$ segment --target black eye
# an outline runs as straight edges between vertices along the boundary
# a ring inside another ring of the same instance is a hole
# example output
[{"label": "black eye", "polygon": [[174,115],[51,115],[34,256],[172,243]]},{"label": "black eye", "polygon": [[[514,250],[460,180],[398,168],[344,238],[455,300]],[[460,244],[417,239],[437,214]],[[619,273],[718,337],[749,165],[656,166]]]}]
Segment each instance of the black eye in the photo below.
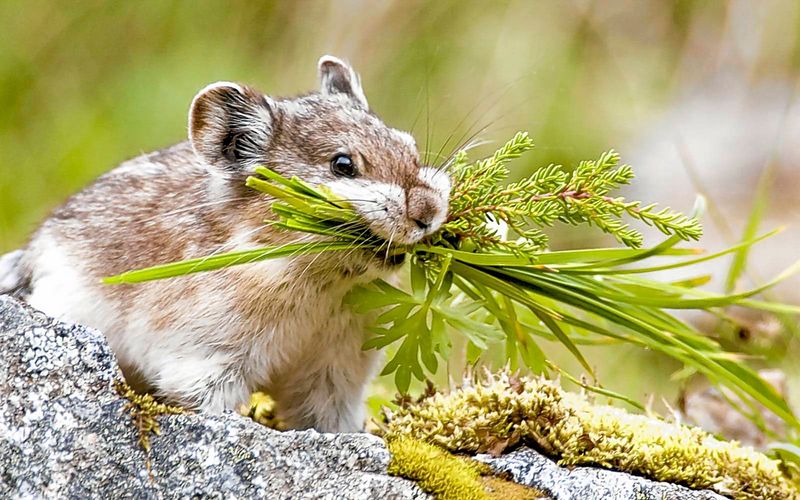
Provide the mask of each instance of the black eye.
[{"label": "black eye", "polygon": [[351,178],[356,176],[358,172],[355,164],[350,156],[345,154],[338,154],[331,161],[331,171],[338,176],[349,177]]}]

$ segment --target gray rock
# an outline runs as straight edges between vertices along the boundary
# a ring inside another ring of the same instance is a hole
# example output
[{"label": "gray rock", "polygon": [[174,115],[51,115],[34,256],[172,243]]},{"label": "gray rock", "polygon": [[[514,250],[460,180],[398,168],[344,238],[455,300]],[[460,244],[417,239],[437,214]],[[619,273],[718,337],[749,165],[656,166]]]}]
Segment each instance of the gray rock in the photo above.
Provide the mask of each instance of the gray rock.
[{"label": "gray rock", "polygon": [[389,455],[379,438],[366,434],[321,434],[314,431],[276,432],[231,412],[219,416],[181,415],[160,417],[162,434],[152,440],[152,482],[148,474],[144,452],[137,442],[138,435],[113,388],[113,380],[120,375],[113,355],[99,332],[81,326],[59,323],[5,296],[0,301],[0,496],[93,498],[181,498],[194,496],[217,498],[322,498],[341,499],[388,498],[427,498],[413,482],[385,475]]},{"label": "gray rock", "polygon": [[678,485],[654,481],[625,473],[590,467],[567,468],[558,466],[551,460],[529,448],[522,448],[498,458],[493,458],[487,455],[478,455],[475,459],[490,464],[495,471],[509,473],[516,482],[537,488],[549,494],[553,500],[601,499],[632,500],[657,499],[662,500],[722,500],[725,498],[712,492],[691,490]]},{"label": "gray rock", "polygon": [[[313,431],[276,432],[231,412],[218,416],[195,414],[160,417],[162,434],[152,440],[152,479],[147,472],[145,454],[137,441],[138,435],[124,409],[125,402],[113,390],[113,380],[120,376],[116,362],[101,333],[82,326],[60,323],[4,295],[0,298],[0,498],[58,497],[63,498],[276,498],[387,499],[428,498],[413,482],[385,475],[390,455],[379,438],[366,434],[323,434]],[[549,492],[557,499],[625,498],[648,499],[707,499],[720,497],[615,472],[586,468],[567,470],[532,450],[520,450],[499,459],[481,458],[500,470],[509,470],[515,479]]]}]

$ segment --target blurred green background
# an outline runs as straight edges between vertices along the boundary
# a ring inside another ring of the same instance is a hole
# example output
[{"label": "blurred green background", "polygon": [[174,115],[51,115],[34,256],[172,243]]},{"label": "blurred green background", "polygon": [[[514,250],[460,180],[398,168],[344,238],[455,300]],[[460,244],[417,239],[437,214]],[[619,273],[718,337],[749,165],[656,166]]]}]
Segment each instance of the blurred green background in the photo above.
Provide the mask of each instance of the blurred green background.
[{"label": "blurred green background", "polygon": [[[800,65],[800,8],[795,1],[734,2],[712,1],[375,1],[209,2],[205,1],[69,2],[4,0],[0,4],[0,253],[20,246],[50,210],[95,177],[125,159],[185,139],[187,106],[198,89],[215,80],[245,81],[270,94],[286,96],[316,88],[316,59],[327,52],[347,59],[360,71],[370,104],[390,125],[412,130],[420,146],[433,153],[454,148],[458,139],[479,130],[487,152],[518,130],[528,130],[538,146],[534,153],[514,165],[518,176],[550,162],[571,164],[613,147],[634,164],[642,181],[630,195],[688,210],[697,190],[709,195],[716,216],[707,221],[709,236],[703,246],[719,248],[738,238],[753,199],[753,186],[769,163],[776,171],[765,228],[800,218],[800,109],[794,102]],[[629,348],[612,347],[588,351],[605,384],[640,399],[653,392],[673,399],[678,388],[666,376],[679,367],[663,357]],[[768,276],[800,257],[800,238],[791,230],[765,254],[751,258],[768,266],[759,272]],[[783,336],[774,351],[769,337],[765,352],[788,369],[792,388],[796,377],[790,362],[794,341]],[[554,239],[560,247],[597,243],[593,234],[565,230]],[[798,302],[797,284],[785,287],[779,298]]]}]

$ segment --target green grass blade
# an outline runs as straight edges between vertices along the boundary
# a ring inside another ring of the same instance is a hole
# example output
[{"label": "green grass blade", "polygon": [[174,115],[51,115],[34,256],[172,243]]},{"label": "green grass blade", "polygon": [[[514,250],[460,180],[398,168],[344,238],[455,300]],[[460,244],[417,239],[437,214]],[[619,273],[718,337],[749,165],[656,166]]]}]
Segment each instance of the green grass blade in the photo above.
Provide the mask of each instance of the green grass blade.
[{"label": "green grass blade", "polygon": [[[752,209],[751,210],[741,240],[745,241],[753,239],[764,216],[768,204],[769,190],[773,180],[773,175],[774,169],[770,163],[761,176],[760,176]],[[740,277],[745,270],[748,255],[750,246],[744,246],[736,251],[732,260],[730,268],[726,279],[725,288],[727,293],[733,292]]]},{"label": "green grass blade", "polygon": [[353,248],[353,242],[312,242],[290,244],[274,247],[266,247],[255,249],[228,253],[154,266],[137,270],[128,271],[115,276],[102,278],[102,282],[106,284],[129,284],[180,276],[195,273],[216,270],[228,267],[277,258],[318,253],[339,250],[349,250]]},{"label": "green grass blade", "polygon": [[726,255],[749,249],[753,245],[777,234],[784,229],[778,228],[763,235],[749,239],[724,250],[697,258],[664,265],[627,269],[620,269],[596,270],[590,269],[586,270],[581,268],[575,269],[559,268],[564,272],[591,274],[640,274],[682,268],[713,260]]}]

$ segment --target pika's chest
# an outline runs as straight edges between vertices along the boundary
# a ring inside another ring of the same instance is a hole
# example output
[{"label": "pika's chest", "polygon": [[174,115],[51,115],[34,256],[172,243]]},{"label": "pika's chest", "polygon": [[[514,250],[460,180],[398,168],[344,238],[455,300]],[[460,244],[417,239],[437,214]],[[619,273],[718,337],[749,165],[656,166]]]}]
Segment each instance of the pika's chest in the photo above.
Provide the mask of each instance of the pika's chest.
[{"label": "pika's chest", "polygon": [[263,281],[249,285],[246,296],[237,302],[236,316],[240,317],[237,343],[241,350],[245,365],[251,370],[254,382],[258,384],[269,383],[270,379],[281,378],[285,372],[293,372],[307,363],[334,355],[344,346],[352,347],[357,352],[364,340],[368,318],[355,312],[345,303],[348,287],[297,279],[292,282],[284,282],[277,286],[275,282]]},{"label": "pika's chest", "polygon": [[269,262],[250,269],[246,277],[237,279],[235,300],[236,314],[241,318],[243,327],[254,335],[273,337],[286,337],[288,341],[301,342],[307,337],[319,338],[332,332],[361,326],[364,321],[345,304],[346,295],[357,285],[340,279],[322,279],[317,275],[302,271],[302,262]]}]

